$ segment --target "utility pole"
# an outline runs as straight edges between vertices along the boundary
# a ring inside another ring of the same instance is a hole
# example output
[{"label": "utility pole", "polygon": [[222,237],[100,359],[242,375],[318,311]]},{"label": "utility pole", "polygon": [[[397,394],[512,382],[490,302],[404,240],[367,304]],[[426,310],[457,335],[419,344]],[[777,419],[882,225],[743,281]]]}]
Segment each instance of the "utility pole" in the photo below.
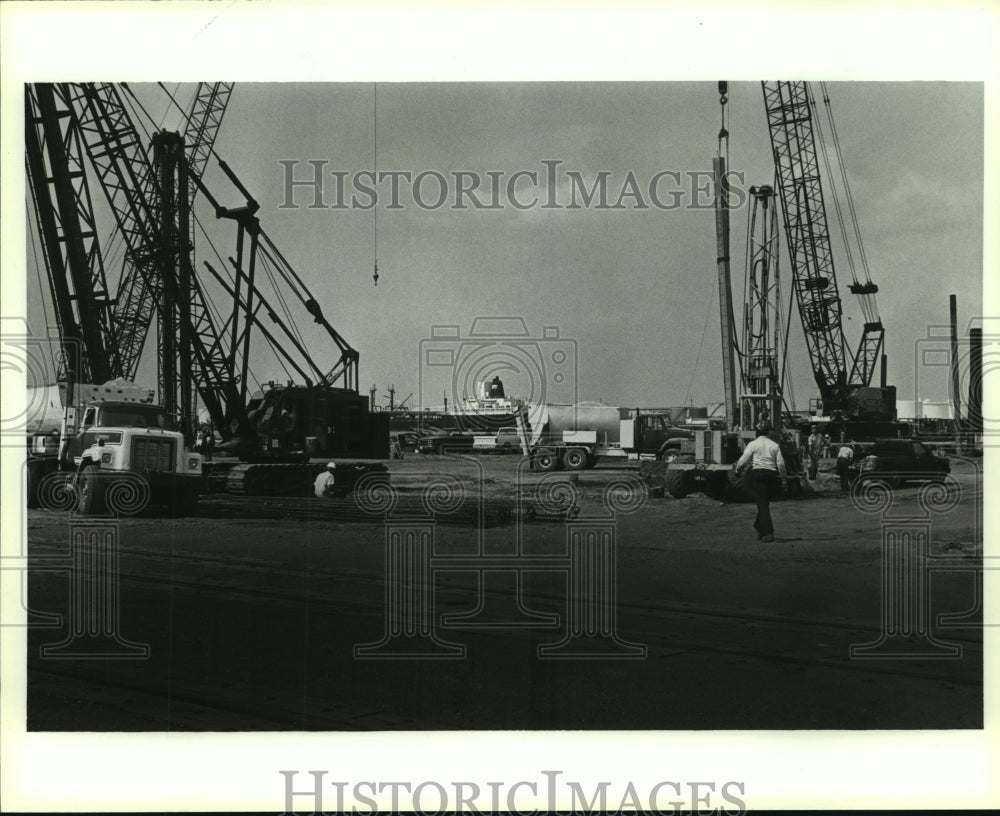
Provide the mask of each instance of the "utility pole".
[{"label": "utility pole", "polygon": [[957,436],[961,434],[961,408],[960,385],[958,353],[957,318],[957,297],[954,293],[949,296],[950,316],[950,361],[951,395],[954,428]]}]

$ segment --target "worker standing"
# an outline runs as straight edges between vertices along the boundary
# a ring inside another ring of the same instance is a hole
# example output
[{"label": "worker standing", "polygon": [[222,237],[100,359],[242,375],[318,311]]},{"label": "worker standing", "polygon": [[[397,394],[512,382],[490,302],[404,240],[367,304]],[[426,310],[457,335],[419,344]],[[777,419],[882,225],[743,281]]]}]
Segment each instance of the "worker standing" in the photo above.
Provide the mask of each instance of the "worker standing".
[{"label": "worker standing", "polygon": [[810,428],[811,433],[807,440],[807,450],[809,461],[808,476],[810,480],[815,480],[818,474],[819,460],[824,448],[824,439],[823,435],[819,434],[815,425]]},{"label": "worker standing", "polygon": [[336,481],[335,477],[336,465],[334,462],[329,462],[324,471],[318,474],[314,482],[314,493],[317,498],[326,498],[336,493]]},{"label": "worker standing", "polygon": [[282,448],[286,451],[292,451],[295,447],[296,416],[293,410],[283,409],[280,415],[281,425],[281,440]]},{"label": "worker standing", "polygon": [[840,481],[840,489],[846,493],[850,487],[850,469],[853,462],[854,452],[853,447],[849,444],[844,443],[840,447],[837,454],[836,468]]},{"label": "worker standing", "polygon": [[201,425],[199,436],[200,450],[206,461],[212,461],[212,455],[215,445],[215,441],[214,432],[211,424],[207,422]]},{"label": "worker standing", "polygon": [[784,484],[786,480],[786,470],[779,444],[770,438],[771,426],[766,422],[760,422],[756,429],[756,438],[747,445],[737,464],[738,472],[750,466],[750,478],[757,508],[754,524],[758,540],[769,542],[774,541],[774,529],[769,507],[771,497],[776,493],[779,481]]}]

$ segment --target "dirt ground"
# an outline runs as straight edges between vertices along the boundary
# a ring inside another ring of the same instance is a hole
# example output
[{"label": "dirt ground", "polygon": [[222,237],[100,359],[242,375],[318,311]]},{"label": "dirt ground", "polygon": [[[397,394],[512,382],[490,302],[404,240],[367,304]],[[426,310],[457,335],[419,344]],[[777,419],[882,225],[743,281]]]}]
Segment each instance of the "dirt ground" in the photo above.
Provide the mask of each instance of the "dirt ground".
[{"label": "dirt ground", "polygon": [[[448,458],[410,454],[390,463],[392,490],[376,489],[346,499],[206,497],[199,518],[126,518],[117,523],[120,614],[112,621],[116,646],[102,660],[75,656],[88,640],[82,635],[56,656],[42,647],[74,640],[68,624],[33,627],[28,641],[28,725],[31,730],[166,730],[595,729],[981,728],[983,716],[980,586],[982,485],[975,461],[952,459],[951,506],[915,484],[895,490],[892,506],[863,508],[839,491],[831,460],[823,463],[812,498],[774,502],[775,542],[756,541],[753,504],[721,502],[696,493],[682,500],[647,497],[636,467],[602,467],[576,475],[526,472],[518,456]],[[65,513],[29,511],[30,609],[65,615],[72,607],[64,564],[75,521]],[[922,529],[930,540],[911,607],[886,609],[884,542],[914,542]],[[392,535],[427,537],[427,549],[392,550]],[[894,613],[903,636],[884,642]],[[121,642],[145,646],[148,653],[125,655]],[[392,616],[402,605],[412,617]]]}]

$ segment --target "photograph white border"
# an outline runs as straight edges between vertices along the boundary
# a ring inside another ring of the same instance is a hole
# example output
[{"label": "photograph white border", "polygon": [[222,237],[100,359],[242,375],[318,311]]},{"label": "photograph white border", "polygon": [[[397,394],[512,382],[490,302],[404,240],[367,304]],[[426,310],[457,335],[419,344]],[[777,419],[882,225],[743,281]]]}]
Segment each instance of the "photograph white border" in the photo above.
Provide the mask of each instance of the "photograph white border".
[{"label": "photograph white border", "polygon": [[[24,314],[23,82],[60,80],[193,81],[221,79],[237,81],[641,80],[792,79],[971,80],[985,82],[986,180],[998,178],[996,146],[999,10],[987,3],[827,4],[552,4],[518,8],[470,3],[343,5],[222,0],[218,2],[1,3],[0,8],[2,295],[3,316]],[[640,792],[662,781],[743,781],[749,808],[974,808],[1000,804],[1000,754],[996,738],[997,629],[985,629],[986,728],[981,732],[491,732],[371,734],[25,733],[25,628],[14,625],[0,631],[0,791],[6,809],[20,811],[147,810],[281,810],[286,770],[327,770],[329,779],[438,781],[541,780],[546,769],[579,781],[609,780],[619,790],[631,781]],[[3,556],[19,555],[26,523],[16,504],[21,471],[16,449],[3,448]],[[992,315],[999,304],[993,278],[998,266],[996,193],[985,184],[984,311]],[[1,573],[3,623],[23,621],[16,573]],[[25,391],[4,371],[4,403]],[[984,534],[992,542],[997,519],[987,516]],[[996,578],[986,571],[988,598],[995,598]]]}]

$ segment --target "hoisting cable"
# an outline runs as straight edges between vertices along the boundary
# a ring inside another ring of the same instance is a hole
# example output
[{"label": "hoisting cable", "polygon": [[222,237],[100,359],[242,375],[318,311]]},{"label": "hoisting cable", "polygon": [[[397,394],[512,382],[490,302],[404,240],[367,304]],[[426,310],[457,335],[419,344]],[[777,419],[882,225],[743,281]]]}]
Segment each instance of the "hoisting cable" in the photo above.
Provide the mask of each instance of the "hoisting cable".
[{"label": "hoisting cable", "polygon": [[832,107],[826,88],[826,82],[821,84],[828,120],[830,124],[833,143],[838,162],[840,166],[845,194],[853,229],[857,243],[863,271],[867,282],[871,282],[870,273],[859,224],[848,177],[843,159],[839,136],[833,114]]},{"label": "hoisting cable", "polygon": [[[235,285],[235,280],[228,263],[224,260],[199,218],[195,215],[195,222],[215,255],[219,268],[215,274],[225,275],[229,283]],[[224,325],[219,312],[213,301],[206,295],[205,299],[207,306],[211,309],[217,320],[219,325]],[[248,375],[256,385],[257,390],[263,390],[262,383],[248,366]],[[286,377],[290,376],[290,372],[277,354],[275,357],[286,373]],[[252,316],[247,316],[251,323],[255,322],[256,318]],[[265,338],[268,346],[273,348],[271,341]],[[236,308],[241,308],[243,304],[236,304]]]},{"label": "hoisting cable", "polygon": [[[162,82],[158,82],[159,87],[165,92],[173,104],[181,114],[184,119],[186,126],[191,127],[191,115],[183,108],[180,105],[175,98],[165,87]],[[214,145],[209,148],[211,153],[216,159],[217,161],[222,162],[221,158],[214,148]],[[193,112],[193,103],[192,105],[192,114]]]},{"label": "hoisting cable", "polygon": [[713,287],[712,294],[709,299],[699,346],[688,387],[684,405],[688,404],[693,386],[694,377],[699,368],[700,357],[703,348],[711,314],[714,308],[714,301],[715,287]]},{"label": "hoisting cable", "polygon": [[[170,108],[169,101],[159,119],[158,129],[162,129],[164,121]],[[170,101],[174,101],[173,96],[170,92],[166,92]],[[180,86],[179,81],[175,86],[174,92],[176,92]],[[157,84],[166,91],[166,90],[162,83],[158,82]],[[176,102],[174,102],[175,106]]]},{"label": "hoisting cable", "polygon": [[[134,113],[136,109],[142,112],[152,125],[154,129],[158,129],[157,123],[138,99],[128,84],[122,83],[122,87],[126,92],[132,101],[128,103]],[[148,143],[151,137],[149,132],[139,119],[139,124]],[[132,117],[133,122],[137,121],[137,117]]]},{"label": "hoisting cable", "polygon": [[871,280],[870,271],[848,177],[843,159],[839,138],[831,105],[825,83],[821,83],[827,115],[830,125],[834,147],[841,170],[846,199],[860,259],[865,280],[865,291],[858,293],[862,303],[862,307],[868,323],[880,322],[875,294],[877,288]]},{"label": "hoisting cable", "polygon": [[266,250],[261,252],[261,268],[271,285],[274,296],[277,300],[287,325],[287,331],[300,345],[305,346],[304,340],[298,328],[298,323],[292,314],[285,297],[276,283],[275,274],[275,265],[273,261],[267,254]]},{"label": "hoisting cable", "polygon": [[848,238],[848,234],[840,202],[840,196],[837,189],[837,184],[829,157],[825,135],[812,92],[807,90],[809,105],[812,111],[819,152],[822,157],[830,189],[830,195],[825,197],[833,202],[838,225],[842,234],[845,253],[853,282],[858,283],[858,279],[852,251]]},{"label": "hoisting cable", "polygon": [[[373,156],[374,174],[373,183],[377,191],[378,183],[377,129],[377,83],[373,83]],[[373,217],[374,218],[373,239],[374,272],[373,276],[374,286],[377,286],[379,275],[378,260],[377,256],[378,250],[378,238],[377,233],[378,223],[378,212],[379,208],[377,198],[376,199]]]},{"label": "hoisting cable", "polygon": [[[278,273],[300,301],[308,308],[308,290],[267,237],[261,229],[259,236],[258,251],[262,260],[262,265],[270,281],[275,294],[297,340],[304,342],[298,332],[297,322],[294,318],[280,289],[275,283],[274,272]],[[301,286],[301,292],[295,285]],[[274,255],[270,254],[273,249]]]},{"label": "hoisting cable", "polygon": [[[782,401],[790,411],[794,411],[795,400],[792,378],[787,376],[787,370],[790,329],[795,303],[794,291],[789,300],[788,315],[784,330],[780,335],[781,347],[781,366],[778,381],[781,392]],[[775,271],[775,312],[776,318],[780,318],[782,307],[782,290],[780,286],[780,265],[781,239],[775,239],[774,244],[773,266]],[[778,226],[778,210],[776,205],[772,215],[774,229],[771,234],[776,234]],[[772,189],[777,190],[778,179],[775,173]],[[786,400],[786,396],[790,399],[790,403]]]},{"label": "hoisting cable", "polygon": [[[872,299],[872,292],[865,291],[866,287],[859,281],[852,251],[850,237],[843,214],[840,201],[841,197],[839,193],[829,157],[823,128],[813,95],[810,90],[809,99],[819,143],[832,195],[835,210],[852,279],[851,291],[858,296],[865,323],[873,323],[878,320]],[[847,184],[846,170],[842,162],[842,156],[837,150],[837,159],[840,166],[840,173],[843,183]],[[849,192],[845,191],[845,196],[849,201]],[[824,100],[828,101],[824,88]],[[854,362],[852,358],[851,363],[853,368]],[[868,286],[872,285],[869,279]]]}]

